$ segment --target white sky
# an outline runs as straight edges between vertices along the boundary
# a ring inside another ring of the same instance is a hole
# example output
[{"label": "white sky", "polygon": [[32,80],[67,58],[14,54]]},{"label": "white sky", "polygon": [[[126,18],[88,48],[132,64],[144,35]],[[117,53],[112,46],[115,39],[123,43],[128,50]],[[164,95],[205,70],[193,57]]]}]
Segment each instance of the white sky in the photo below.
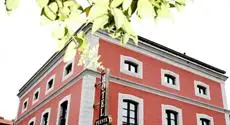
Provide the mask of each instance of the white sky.
[{"label": "white sky", "polygon": [[[40,13],[39,9],[36,5],[34,0],[22,0],[20,6],[15,13],[10,16],[7,16],[4,9],[4,0],[0,0],[0,5],[0,80],[0,116],[3,116],[7,119],[12,119],[16,117],[18,105],[18,99],[17,95],[18,91],[29,79],[50,57],[56,51],[56,45],[48,30],[40,25],[39,15]],[[190,56],[217,67],[226,70],[228,76],[230,73],[230,55],[229,57],[230,50],[229,46],[230,38],[230,10],[229,6],[230,2],[229,0],[196,0],[192,2],[190,1],[184,10],[174,16],[174,20],[161,20],[157,23],[151,23],[148,21],[138,22],[135,27],[139,34],[154,41],[183,53],[184,52]],[[230,79],[227,82],[226,88],[228,99],[228,104],[230,104]]]}]

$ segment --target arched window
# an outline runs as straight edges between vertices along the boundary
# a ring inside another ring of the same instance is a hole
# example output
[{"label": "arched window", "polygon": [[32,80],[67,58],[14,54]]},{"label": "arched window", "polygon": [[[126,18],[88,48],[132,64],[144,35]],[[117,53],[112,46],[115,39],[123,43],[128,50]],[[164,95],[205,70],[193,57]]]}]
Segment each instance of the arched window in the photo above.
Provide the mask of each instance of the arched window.
[{"label": "arched window", "polygon": [[143,99],[135,96],[134,95],[126,94],[119,93],[118,106],[118,114],[117,125],[144,125],[144,115],[143,111],[144,111],[143,107],[144,103]]},{"label": "arched window", "polygon": [[138,125],[137,118],[137,111],[138,103],[132,100],[128,100],[127,99],[123,100],[122,107],[122,125]]}]

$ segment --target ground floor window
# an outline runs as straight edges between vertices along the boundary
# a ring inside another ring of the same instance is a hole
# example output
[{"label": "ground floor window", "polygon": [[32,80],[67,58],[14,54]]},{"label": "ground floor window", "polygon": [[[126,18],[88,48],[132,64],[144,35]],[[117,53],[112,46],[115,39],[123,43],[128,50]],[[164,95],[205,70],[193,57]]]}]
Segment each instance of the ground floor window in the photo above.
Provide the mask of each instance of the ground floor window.
[{"label": "ground floor window", "polygon": [[118,110],[118,121],[117,125],[144,125],[143,114],[143,103],[144,103],[143,99],[140,98],[130,94],[125,94],[119,93]]}]

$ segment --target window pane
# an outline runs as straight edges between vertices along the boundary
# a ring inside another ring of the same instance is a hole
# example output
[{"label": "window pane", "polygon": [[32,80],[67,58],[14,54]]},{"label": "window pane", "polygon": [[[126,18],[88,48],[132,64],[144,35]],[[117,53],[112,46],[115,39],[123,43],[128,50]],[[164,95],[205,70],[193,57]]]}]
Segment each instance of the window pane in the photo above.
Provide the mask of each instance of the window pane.
[{"label": "window pane", "polygon": [[135,73],[136,71],[135,67],[133,66],[132,65],[130,71]]},{"label": "window pane", "polygon": [[131,124],[132,122],[134,124],[135,123],[135,119],[129,119]]},{"label": "window pane", "polygon": [[175,122],[176,121],[171,121],[171,125],[176,125]]},{"label": "window pane", "polygon": [[130,108],[131,110],[135,110],[135,105],[131,103],[130,104]]},{"label": "window pane", "polygon": [[127,110],[123,109],[122,112],[122,116],[127,116]]},{"label": "window pane", "polygon": [[51,79],[48,83],[48,89],[52,88],[53,84],[53,79]]},{"label": "window pane", "polygon": [[68,75],[72,70],[72,63],[71,63],[67,65],[65,69],[65,75]]},{"label": "window pane", "polygon": [[170,113],[170,115],[171,119],[175,120],[175,115],[172,113]]},{"label": "window pane", "polygon": [[130,116],[131,118],[135,118],[135,112],[134,111],[130,111]]}]

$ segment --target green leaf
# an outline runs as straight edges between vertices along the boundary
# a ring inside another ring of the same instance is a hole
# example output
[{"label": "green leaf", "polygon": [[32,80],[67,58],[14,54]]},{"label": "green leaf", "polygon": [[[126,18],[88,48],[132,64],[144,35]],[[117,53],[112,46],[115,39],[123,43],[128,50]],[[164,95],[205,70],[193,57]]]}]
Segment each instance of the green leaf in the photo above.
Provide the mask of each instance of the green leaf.
[{"label": "green leaf", "polygon": [[6,9],[8,12],[13,10],[17,8],[19,4],[19,0],[5,0],[5,3]]},{"label": "green leaf", "polygon": [[56,13],[58,10],[58,6],[56,2],[53,2],[48,5],[48,6],[53,13]]},{"label": "green leaf", "polygon": [[103,15],[103,16],[96,18],[93,23],[92,29],[92,33],[95,33],[99,28],[103,28],[104,25],[108,23],[109,16],[107,15]]},{"label": "green leaf", "polygon": [[63,37],[62,39],[58,40],[57,41],[57,50],[59,51],[63,49],[63,48],[66,44],[69,39],[69,37],[67,36]]},{"label": "green leaf", "polygon": [[122,9],[114,8],[112,10],[113,17],[114,15],[115,25],[117,29],[121,28],[124,23],[124,21],[126,18],[122,11],[120,10]]},{"label": "green leaf", "polygon": [[165,17],[169,16],[169,9],[166,5],[162,4],[160,9],[158,9],[158,16]]},{"label": "green leaf", "polygon": [[70,42],[66,49],[64,57],[63,61],[64,59],[64,62],[67,62],[73,59],[76,53],[76,46],[75,42],[71,41],[73,42]]},{"label": "green leaf", "polygon": [[67,27],[59,26],[61,27],[59,27],[52,32],[52,36],[57,39],[61,39],[65,36],[67,35],[68,31]]},{"label": "green leaf", "polygon": [[138,45],[138,36],[136,35],[133,36],[133,35],[128,36],[131,38],[129,39],[132,39],[135,44]]},{"label": "green leaf", "polygon": [[122,27],[126,33],[127,32],[130,36],[131,35],[135,36],[136,34],[134,30],[132,29],[131,22],[129,22],[126,18],[124,21],[124,25]]},{"label": "green leaf", "polygon": [[68,6],[64,6],[61,10],[61,13],[65,16],[66,16],[70,15],[70,11],[71,12]]},{"label": "green leaf", "polygon": [[138,0],[137,10],[138,14],[138,15],[140,18],[147,17],[151,17],[156,13],[154,13],[152,5],[150,1],[148,0]]},{"label": "green leaf", "polygon": [[77,36],[75,36],[76,41],[77,39],[78,45],[77,47],[78,51],[82,52],[88,45],[88,40],[87,40],[84,32],[82,31],[78,33]]},{"label": "green leaf", "polygon": [[49,0],[36,0],[36,1],[40,8],[41,7],[42,8],[46,6],[49,2]]},{"label": "green leaf", "polygon": [[89,21],[91,21],[95,19],[100,16],[105,15],[108,13],[108,6],[96,5],[94,5],[93,7],[92,5],[92,9],[91,7],[89,13],[88,17]]},{"label": "green leaf", "polygon": [[56,17],[56,14],[55,14],[50,10],[48,6],[46,6],[42,9],[41,14],[42,17],[43,15],[48,19],[52,21],[56,19],[57,15]]},{"label": "green leaf", "polygon": [[43,15],[49,19],[49,20],[53,21],[57,19],[57,15],[56,14],[58,10],[58,7],[56,2],[53,2],[51,3],[47,6],[43,7],[41,14],[42,17]]},{"label": "green leaf", "polygon": [[130,6],[133,0],[124,0],[122,5],[123,11],[126,11]]},{"label": "green leaf", "polygon": [[126,45],[128,43],[129,39],[129,35],[127,33],[123,35],[121,39],[121,43],[122,45]]},{"label": "green leaf", "polygon": [[83,10],[81,6],[80,7],[80,3],[79,5],[76,1],[72,0],[68,0],[64,2],[64,6],[69,7],[70,10],[73,11],[77,11],[81,10],[82,11]]},{"label": "green leaf", "polygon": [[110,7],[115,8],[122,4],[123,0],[112,0],[111,5],[110,3]]}]

